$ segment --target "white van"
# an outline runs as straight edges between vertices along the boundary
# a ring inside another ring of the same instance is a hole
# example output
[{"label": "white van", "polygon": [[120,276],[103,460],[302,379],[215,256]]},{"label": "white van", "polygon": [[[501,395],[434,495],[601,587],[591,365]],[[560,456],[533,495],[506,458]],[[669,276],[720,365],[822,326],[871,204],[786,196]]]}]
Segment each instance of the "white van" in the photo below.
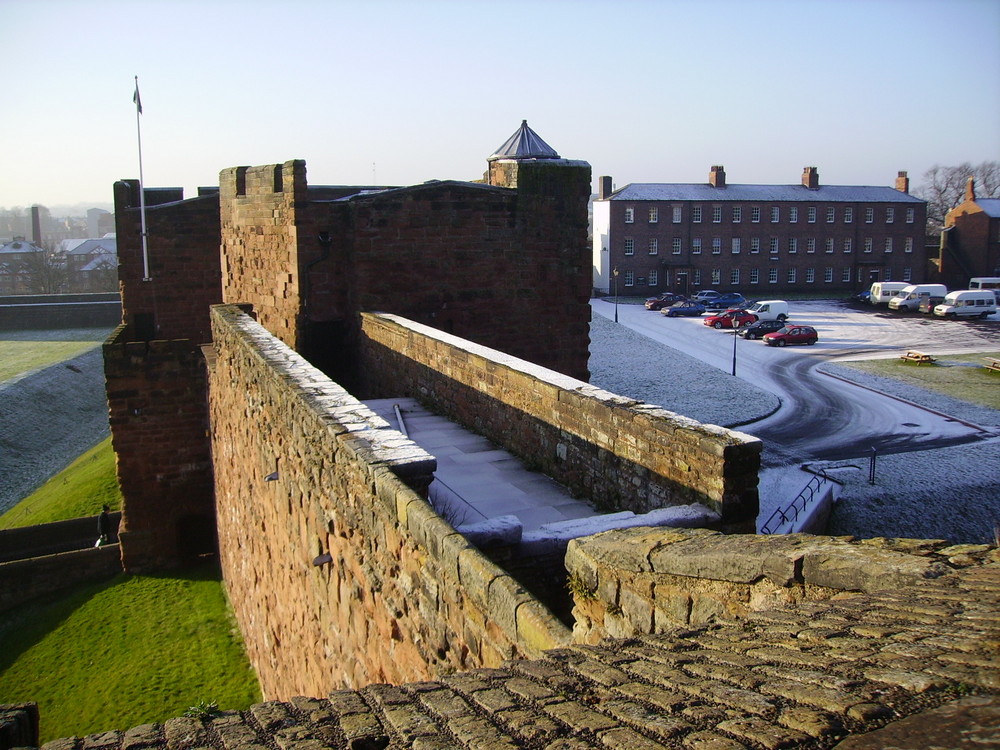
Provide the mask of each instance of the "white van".
[{"label": "white van", "polygon": [[904,282],[876,282],[871,285],[869,302],[874,305],[887,304],[903,289],[908,285]]},{"label": "white van", "polygon": [[951,291],[945,297],[943,302],[934,308],[935,316],[952,318],[977,316],[983,319],[997,311],[996,299],[993,290],[987,289]]},{"label": "white van", "polygon": [[889,301],[889,308],[895,310],[905,310],[913,312],[918,310],[921,299],[931,296],[944,297],[947,293],[947,288],[942,284],[918,284],[904,287],[898,294]]},{"label": "white van", "polygon": [[969,290],[975,290],[988,289],[993,291],[999,305],[1000,303],[1000,277],[974,277],[970,279]]},{"label": "white van", "polygon": [[788,315],[788,302],[781,300],[763,300],[755,303],[746,310],[756,316],[757,320],[774,320],[783,321],[787,319]]}]

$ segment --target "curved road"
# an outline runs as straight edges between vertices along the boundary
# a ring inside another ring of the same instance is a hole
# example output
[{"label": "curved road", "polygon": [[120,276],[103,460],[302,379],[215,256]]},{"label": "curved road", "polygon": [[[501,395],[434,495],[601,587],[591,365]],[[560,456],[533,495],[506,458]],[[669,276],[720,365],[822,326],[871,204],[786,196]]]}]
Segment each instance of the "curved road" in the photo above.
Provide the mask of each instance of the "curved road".
[{"label": "curved road", "polygon": [[[910,349],[928,349],[939,354],[997,350],[1000,346],[1000,316],[995,315],[986,321],[942,321],[914,315],[894,315],[831,301],[811,301],[792,304],[792,320],[817,327],[821,339],[816,346],[771,348],[758,341],[735,341],[736,376],[778,396],[782,406],[772,415],[740,428],[766,442],[765,466],[778,466],[812,460],[829,460],[867,456],[875,446],[880,453],[924,450],[969,442],[993,435],[983,429],[818,372],[821,363],[838,360],[893,357]],[[619,322],[652,339],[731,373],[734,355],[733,335],[704,326],[699,318],[668,318],[635,305],[618,305]],[[594,312],[611,318],[614,305],[594,303]]]}]

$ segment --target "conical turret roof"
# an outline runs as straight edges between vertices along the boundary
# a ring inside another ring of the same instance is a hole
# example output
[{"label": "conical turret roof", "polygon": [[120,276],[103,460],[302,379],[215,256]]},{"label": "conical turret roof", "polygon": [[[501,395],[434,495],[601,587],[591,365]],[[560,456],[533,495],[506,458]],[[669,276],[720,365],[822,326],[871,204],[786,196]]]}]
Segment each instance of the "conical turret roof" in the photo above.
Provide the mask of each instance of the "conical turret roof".
[{"label": "conical turret roof", "polygon": [[489,160],[502,159],[560,159],[559,154],[546,143],[528,126],[527,121],[523,120],[521,125],[513,135],[489,157]]}]

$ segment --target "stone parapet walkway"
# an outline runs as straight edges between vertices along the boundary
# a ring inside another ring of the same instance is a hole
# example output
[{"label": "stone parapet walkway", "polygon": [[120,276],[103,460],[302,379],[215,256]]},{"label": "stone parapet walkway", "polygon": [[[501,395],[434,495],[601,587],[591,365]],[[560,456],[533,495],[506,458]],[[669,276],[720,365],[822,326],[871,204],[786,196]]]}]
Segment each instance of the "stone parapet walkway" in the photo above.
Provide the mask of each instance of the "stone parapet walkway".
[{"label": "stone parapet walkway", "polygon": [[418,750],[528,748],[563,750],[586,748],[725,750],[741,748],[860,748],[995,747],[1000,743],[1000,568],[993,551],[989,562],[882,594],[841,594],[830,600],[754,614],[742,621],[674,630],[665,634],[553,650],[540,660],[508,663],[504,668],[460,673],[431,682],[338,691],[325,697],[263,703],[243,712],[226,712],[206,719],[182,718],[123,731],[46,743],[45,750],[136,750],[140,748],[278,748],[288,750],[411,748]]}]

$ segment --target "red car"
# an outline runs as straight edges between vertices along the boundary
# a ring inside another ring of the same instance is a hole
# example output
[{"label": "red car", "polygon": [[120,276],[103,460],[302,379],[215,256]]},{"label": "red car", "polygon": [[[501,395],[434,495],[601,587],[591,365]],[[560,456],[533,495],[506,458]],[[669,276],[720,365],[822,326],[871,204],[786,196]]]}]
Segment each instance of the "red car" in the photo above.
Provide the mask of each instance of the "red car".
[{"label": "red car", "polygon": [[757,316],[742,309],[729,309],[724,312],[711,315],[703,320],[704,325],[710,326],[717,329],[728,328],[738,328],[752,323],[757,320]]},{"label": "red car", "polygon": [[772,333],[765,334],[763,338],[764,343],[768,345],[781,347],[790,344],[803,344],[812,345],[816,343],[818,339],[817,331],[812,326],[796,325],[787,325],[780,330]]}]

